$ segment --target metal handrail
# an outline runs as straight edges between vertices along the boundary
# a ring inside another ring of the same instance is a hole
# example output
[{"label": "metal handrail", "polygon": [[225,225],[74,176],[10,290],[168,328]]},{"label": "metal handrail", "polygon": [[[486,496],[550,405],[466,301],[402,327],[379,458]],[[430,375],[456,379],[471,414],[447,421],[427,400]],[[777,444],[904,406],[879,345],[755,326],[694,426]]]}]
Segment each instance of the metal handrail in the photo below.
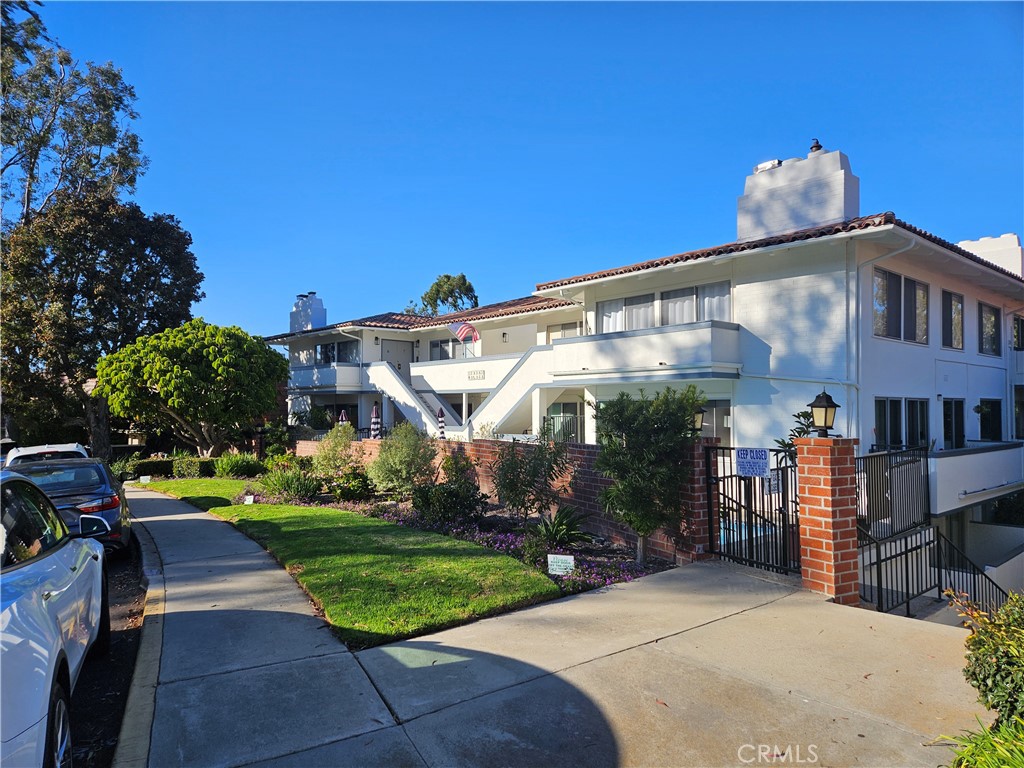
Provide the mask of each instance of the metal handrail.
[{"label": "metal handrail", "polygon": [[[939,579],[939,597],[948,588],[958,593],[966,593],[971,600],[983,610],[990,613],[1003,605],[1008,598],[1008,594],[977,565],[966,556],[954,543],[937,530],[937,543]],[[948,580],[944,581],[941,576],[945,573],[949,574]]]}]

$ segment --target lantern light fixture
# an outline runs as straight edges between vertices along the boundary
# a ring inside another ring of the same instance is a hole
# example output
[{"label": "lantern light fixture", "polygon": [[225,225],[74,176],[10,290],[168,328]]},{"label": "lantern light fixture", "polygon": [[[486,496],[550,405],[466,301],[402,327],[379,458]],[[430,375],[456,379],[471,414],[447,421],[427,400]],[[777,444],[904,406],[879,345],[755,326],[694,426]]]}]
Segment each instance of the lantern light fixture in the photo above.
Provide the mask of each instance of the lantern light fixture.
[{"label": "lantern light fixture", "polygon": [[837,408],[841,408],[824,389],[808,406],[811,410],[812,418],[812,425],[814,429],[818,430],[818,437],[828,437],[828,431],[833,428]]}]

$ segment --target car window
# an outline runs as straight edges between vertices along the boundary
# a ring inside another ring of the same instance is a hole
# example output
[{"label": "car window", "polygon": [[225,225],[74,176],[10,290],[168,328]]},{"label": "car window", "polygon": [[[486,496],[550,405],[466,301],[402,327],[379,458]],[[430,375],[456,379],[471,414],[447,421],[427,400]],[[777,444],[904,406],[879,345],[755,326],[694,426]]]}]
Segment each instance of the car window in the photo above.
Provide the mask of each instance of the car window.
[{"label": "car window", "polygon": [[10,481],[2,487],[2,517],[4,534],[2,564],[3,568],[19,564],[40,556],[58,546],[68,535],[67,529],[50,502],[38,490],[24,482]]},{"label": "car window", "polygon": [[98,466],[57,467],[42,465],[34,465],[29,464],[19,469],[20,473],[29,477],[47,493],[76,488],[94,487],[105,483],[105,479]]}]

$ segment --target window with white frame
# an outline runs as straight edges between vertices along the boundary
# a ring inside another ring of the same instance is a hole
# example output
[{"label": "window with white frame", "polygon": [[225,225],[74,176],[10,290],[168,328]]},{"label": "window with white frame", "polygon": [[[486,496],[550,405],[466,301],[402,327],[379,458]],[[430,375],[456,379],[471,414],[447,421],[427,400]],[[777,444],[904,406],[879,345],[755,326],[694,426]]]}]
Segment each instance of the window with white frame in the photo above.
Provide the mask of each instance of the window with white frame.
[{"label": "window with white frame", "polygon": [[711,320],[731,321],[731,299],[730,282],[725,281],[663,292],[661,296],[661,325],[673,325]]},{"label": "window with white frame", "polygon": [[904,340],[922,344],[928,344],[928,285],[889,271],[875,268],[872,293],[873,311],[873,333],[877,336]]},{"label": "window with white frame", "polygon": [[873,450],[893,450],[903,445],[902,416],[903,403],[901,398],[875,398],[875,444]]},{"label": "window with white frame", "polygon": [[654,326],[654,293],[644,295],[598,302],[597,307],[598,333],[608,333],[649,328]]},{"label": "window with white frame", "polygon": [[328,365],[336,363],[359,363],[359,341],[352,339],[343,341],[326,343],[318,345],[316,359],[318,365]]},{"label": "window with white frame", "polygon": [[334,342],[331,342],[318,345],[316,359],[318,365],[328,365],[336,362],[336,348]]},{"label": "window with white frame", "polygon": [[979,329],[979,353],[988,355],[1001,356],[1001,312],[998,308],[979,302],[978,307]]}]

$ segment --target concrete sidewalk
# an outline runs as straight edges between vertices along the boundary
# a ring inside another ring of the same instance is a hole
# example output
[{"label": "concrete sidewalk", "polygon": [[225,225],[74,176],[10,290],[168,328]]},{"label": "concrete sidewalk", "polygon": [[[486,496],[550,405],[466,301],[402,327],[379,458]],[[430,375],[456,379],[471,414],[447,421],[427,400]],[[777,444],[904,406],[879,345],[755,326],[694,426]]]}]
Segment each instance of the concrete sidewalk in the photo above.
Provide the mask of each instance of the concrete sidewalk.
[{"label": "concrete sidewalk", "polygon": [[431,635],[352,654],[336,639],[292,580],[265,552],[225,522],[155,493],[131,489],[132,509],[139,521],[151,584],[142,644],[115,767],[176,766],[731,766],[775,764],[891,766],[934,766],[950,760],[947,748],[927,744],[938,735],[976,726],[975,715],[986,716],[962,676],[964,630],[839,606],[752,570],[715,562],[694,565]]}]

